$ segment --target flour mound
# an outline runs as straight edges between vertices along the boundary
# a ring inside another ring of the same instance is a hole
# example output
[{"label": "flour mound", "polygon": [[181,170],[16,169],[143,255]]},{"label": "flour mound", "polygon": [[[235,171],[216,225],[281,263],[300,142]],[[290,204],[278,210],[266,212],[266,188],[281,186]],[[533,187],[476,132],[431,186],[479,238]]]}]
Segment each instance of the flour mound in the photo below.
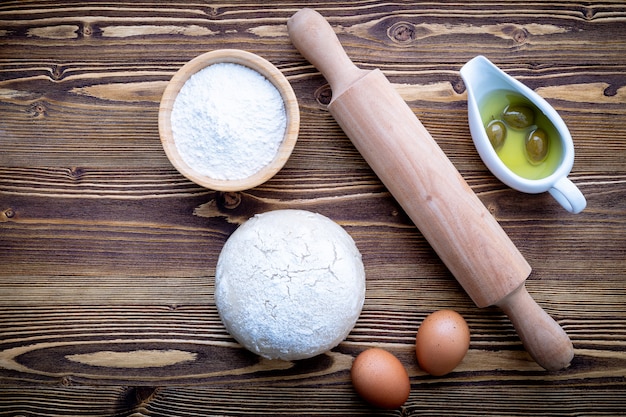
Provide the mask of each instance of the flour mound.
[{"label": "flour mound", "polygon": [[287,124],[286,112],[283,100],[277,88],[262,75],[254,70],[239,64],[229,63],[217,63],[200,70],[189,78],[182,87],[174,102],[171,118],[172,131],[176,146],[182,159],[197,172],[213,179],[224,180],[237,180],[247,178],[255,174],[273,161],[283,140]]},{"label": "flour mound", "polygon": [[355,325],[363,306],[365,295],[365,274],[361,256],[352,238],[341,226],[322,215],[302,210],[278,210],[255,216],[238,228],[227,241],[218,259],[215,282],[215,300],[220,317],[230,334],[247,349],[269,359],[295,360],[309,358],[328,351],[343,341]]}]

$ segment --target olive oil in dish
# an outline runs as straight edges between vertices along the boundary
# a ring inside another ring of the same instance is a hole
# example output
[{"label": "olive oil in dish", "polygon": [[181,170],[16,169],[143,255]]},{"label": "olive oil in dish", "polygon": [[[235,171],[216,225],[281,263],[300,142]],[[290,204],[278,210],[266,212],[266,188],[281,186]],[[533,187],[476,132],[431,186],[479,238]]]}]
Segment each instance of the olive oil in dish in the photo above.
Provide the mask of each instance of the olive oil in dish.
[{"label": "olive oil in dish", "polygon": [[494,90],[478,103],[483,124],[498,156],[509,169],[521,177],[533,180],[545,178],[555,172],[561,162],[563,153],[561,139],[557,130],[547,117],[535,106],[525,98],[516,92],[505,90]]}]

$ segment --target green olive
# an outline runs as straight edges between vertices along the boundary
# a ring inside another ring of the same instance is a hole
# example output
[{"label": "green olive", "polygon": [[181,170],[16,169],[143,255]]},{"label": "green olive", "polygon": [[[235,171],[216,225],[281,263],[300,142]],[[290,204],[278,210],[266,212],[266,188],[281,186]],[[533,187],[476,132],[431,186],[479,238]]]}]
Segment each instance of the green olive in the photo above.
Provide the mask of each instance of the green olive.
[{"label": "green olive", "polygon": [[545,160],[547,156],[549,144],[549,139],[545,131],[539,128],[529,134],[526,140],[526,152],[527,158],[530,163],[535,165],[539,164]]},{"label": "green olive", "polygon": [[486,132],[489,139],[494,149],[497,151],[501,148],[505,140],[507,132],[506,126],[502,121],[498,120],[493,120],[486,126]]},{"label": "green olive", "polygon": [[517,129],[523,129],[531,126],[534,122],[535,115],[533,109],[529,107],[521,105],[511,105],[506,108],[503,113],[503,118],[506,123],[510,126]]}]

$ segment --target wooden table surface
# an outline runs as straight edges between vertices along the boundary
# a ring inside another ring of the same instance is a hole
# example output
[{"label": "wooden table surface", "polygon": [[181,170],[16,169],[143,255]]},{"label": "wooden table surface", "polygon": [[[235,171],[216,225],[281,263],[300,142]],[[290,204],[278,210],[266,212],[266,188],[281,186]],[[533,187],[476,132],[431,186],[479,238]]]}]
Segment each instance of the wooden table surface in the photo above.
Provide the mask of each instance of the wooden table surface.
[{"label": "wooden table surface", "polygon": [[[0,10],[0,415],[5,416],[397,415],[616,416],[626,411],[626,6],[622,1],[582,2],[335,2],[229,2],[149,1],[3,1]],[[304,6],[315,8],[328,19],[353,61],[363,69],[381,68],[534,269],[526,284],[535,300],[562,325],[573,341],[576,356],[568,369],[547,373],[529,358],[507,317],[497,307],[477,308],[351,144],[326,109],[331,93],[326,80],[291,46],[286,29],[287,18]],[[256,213],[285,208],[309,209],[334,219],[352,235],[362,253],[367,275],[367,295],[362,315],[347,340],[327,354],[297,362],[265,361],[238,346],[221,325],[213,299],[215,264],[222,245],[239,224]],[[160,143],[157,121],[159,102],[167,82],[184,63],[202,53],[219,48],[240,48],[259,54],[276,65],[293,85],[302,112],[299,140],[285,167],[271,181],[242,193],[224,194],[197,186],[178,173],[169,162]],[[561,114],[575,139],[576,159],[570,178],[586,195],[588,206],[581,214],[569,214],[547,194],[526,195],[506,187],[486,170],[473,146],[467,124],[466,89],[458,73],[463,64],[480,53],[545,97]],[[349,379],[350,362],[362,349],[381,346],[399,357],[409,372],[413,391],[402,410],[379,411],[357,398]],[[418,326],[429,313],[444,308],[453,308],[465,317],[471,329],[471,350],[453,374],[432,378],[417,367],[413,343]]]}]

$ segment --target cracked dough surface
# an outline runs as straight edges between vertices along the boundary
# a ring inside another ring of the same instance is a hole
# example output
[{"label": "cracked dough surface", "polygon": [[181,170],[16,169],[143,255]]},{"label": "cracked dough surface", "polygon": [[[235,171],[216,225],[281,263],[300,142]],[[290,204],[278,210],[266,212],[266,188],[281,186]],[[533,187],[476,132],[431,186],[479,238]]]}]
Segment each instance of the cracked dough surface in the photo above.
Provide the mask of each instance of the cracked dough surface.
[{"label": "cracked dough surface", "polygon": [[330,350],[344,340],[355,324],[360,314],[365,299],[365,274],[360,252],[349,234],[339,225],[323,215],[303,210],[276,210],[254,216],[235,231],[224,245],[217,263],[215,283],[215,302],[222,321],[231,335],[241,344],[252,352],[270,359],[296,360],[312,357]]}]

